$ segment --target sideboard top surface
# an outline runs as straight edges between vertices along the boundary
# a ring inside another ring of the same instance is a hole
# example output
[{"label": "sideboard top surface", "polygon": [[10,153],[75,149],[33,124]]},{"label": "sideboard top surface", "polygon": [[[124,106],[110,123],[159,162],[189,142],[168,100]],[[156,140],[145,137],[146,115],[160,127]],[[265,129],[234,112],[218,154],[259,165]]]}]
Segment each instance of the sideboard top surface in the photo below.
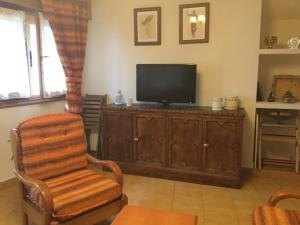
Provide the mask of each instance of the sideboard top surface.
[{"label": "sideboard top surface", "polygon": [[243,108],[241,108],[237,110],[228,110],[214,111],[210,108],[212,107],[202,106],[198,106],[190,105],[192,106],[180,105],[172,105],[165,107],[160,105],[152,104],[133,104],[135,105],[129,107],[124,104],[123,105],[109,104],[101,107],[101,110],[108,111],[119,111],[140,112],[151,112],[170,113],[174,113],[197,114],[206,115],[227,116],[243,117],[245,116],[245,112]]}]

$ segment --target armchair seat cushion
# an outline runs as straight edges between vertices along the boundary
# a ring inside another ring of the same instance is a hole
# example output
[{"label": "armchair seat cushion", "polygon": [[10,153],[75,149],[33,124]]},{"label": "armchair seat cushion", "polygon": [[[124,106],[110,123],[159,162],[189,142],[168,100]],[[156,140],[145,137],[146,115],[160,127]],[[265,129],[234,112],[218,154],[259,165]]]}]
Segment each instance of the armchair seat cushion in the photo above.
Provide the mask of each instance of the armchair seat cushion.
[{"label": "armchair seat cushion", "polygon": [[[106,178],[101,174],[89,169],[83,169],[67,174],[45,180],[44,181],[49,188],[53,199],[53,203],[54,211],[53,216],[55,220],[61,221],[65,221],[83,213],[101,206],[118,198],[122,195],[122,189],[120,185],[112,180]],[[35,188],[28,189],[28,198],[38,207],[43,211],[41,197]]]},{"label": "armchair seat cushion", "polygon": [[280,224],[287,225],[300,225],[300,212],[298,211],[287,210],[279,208],[264,206],[266,207],[259,207],[254,211],[253,216],[254,225],[282,225]]}]

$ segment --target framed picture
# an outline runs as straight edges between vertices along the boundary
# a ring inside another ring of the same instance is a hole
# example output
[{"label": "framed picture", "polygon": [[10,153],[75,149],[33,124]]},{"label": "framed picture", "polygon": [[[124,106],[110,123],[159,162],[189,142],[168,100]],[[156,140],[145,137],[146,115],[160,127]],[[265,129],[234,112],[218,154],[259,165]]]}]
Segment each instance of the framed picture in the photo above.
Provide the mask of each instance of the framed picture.
[{"label": "framed picture", "polygon": [[134,31],[135,45],[160,45],[161,43],[161,8],[159,7],[153,7],[151,8],[135,8],[134,11]]},{"label": "framed picture", "polygon": [[185,4],[179,6],[179,43],[182,44],[205,43],[209,43],[209,3],[197,3],[193,4]]}]

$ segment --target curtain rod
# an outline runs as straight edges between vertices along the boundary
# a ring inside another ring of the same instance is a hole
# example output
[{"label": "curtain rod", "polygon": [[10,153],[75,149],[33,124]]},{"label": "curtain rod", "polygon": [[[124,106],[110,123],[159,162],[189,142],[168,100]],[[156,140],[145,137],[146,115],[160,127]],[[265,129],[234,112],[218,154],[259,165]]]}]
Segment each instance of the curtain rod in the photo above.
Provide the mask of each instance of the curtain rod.
[{"label": "curtain rod", "polygon": [[4,1],[2,1],[0,0],[0,7],[13,8],[11,9],[23,10],[38,11],[42,12],[43,11],[41,7],[37,7],[29,5],[24,4],[20,4]]},{"label": "curtain rod", "polygon": [[[10,8],[19,10],[30,11],[36,11],[44,13],[46,12],[42,9],[42,6],[38,7],[36,7],[31,5],[25,4],[19,3],[21,4],[15,3],[14,3],[6,1],[0,0],[0,7]],[[89,5],[89,17],[91,20],[91,0],[64,0],[67,1],[87,1]]]}]

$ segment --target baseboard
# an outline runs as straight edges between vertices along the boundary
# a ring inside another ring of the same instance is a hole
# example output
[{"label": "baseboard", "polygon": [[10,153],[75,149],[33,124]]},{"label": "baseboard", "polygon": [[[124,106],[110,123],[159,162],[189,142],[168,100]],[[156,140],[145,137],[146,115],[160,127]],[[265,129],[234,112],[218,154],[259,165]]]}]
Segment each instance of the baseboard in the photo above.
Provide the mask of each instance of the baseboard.
[{"label": "baseboard", "polygon": [[16,185],[17,184],[17,180],[16,178],[12,178],[3,182],[0,182],[0,190],[3,190],[11,187]]}]

